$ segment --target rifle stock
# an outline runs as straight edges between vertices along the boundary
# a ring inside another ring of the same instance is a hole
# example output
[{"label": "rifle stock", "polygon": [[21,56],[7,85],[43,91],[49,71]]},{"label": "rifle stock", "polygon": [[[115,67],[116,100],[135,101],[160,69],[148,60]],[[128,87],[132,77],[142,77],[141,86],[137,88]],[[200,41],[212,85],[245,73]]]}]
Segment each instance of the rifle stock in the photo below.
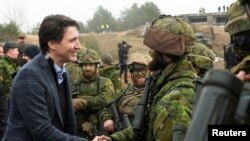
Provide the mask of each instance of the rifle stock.
[{"label": "rifle stock", "polygon": [[117,126],[116,127],[117,130],[119,131],[123,129],[122,125],[121,124],[122,122],[120,116],[114,103],[115,102],[111,102],[110,105],[111,109],[113,112],[115,122]]},{"label": "rifle stock", "polygon": [[127,114],[123,114],[123,120],[126,128],[127,128],[132,126],[130,122],[129,118]]},{"label": "rifle stock", "polygon": [[250,122],[250,115],[249,111],[250,105],[250,84],[249,82],[245,82],[243,86],[243,88],[240,98],[239,103],[237,107],[235,117],[236,123],[241,124],[249,124]]},{"label": "rifle stock", "polygon": [[139,141],[143,140],[143,137],[145,137],[145,132],[146,122],[145,117],[147,117],[146,109],[149,101],[150,94],[151,94],[149,90],[152,86],[153,84],[152,80],[153,78],[151,75],[150,77],[146,79],[145,89],[144,90],[144,94],[142,98],[137,105],[136,110],[135,108],[135,113],[134,120],[132,124],[133,129],[135,137],[134,138],[135,141]]},{"label": "rifle stock", "polygon": [[229,124],[234,122],[234,115],[236,111],[236,107],[237,107],[240,95],[240,92],[243,86],[241,81],[233,75],[228,72],[220,70],[212,70],[205,74],[204,81],[204,87],[202,90],[201,96],[196,109],[191,123],[189,127],[185,136],[185,141],[208,141],[208,134],[207,125],[213,125]]}]

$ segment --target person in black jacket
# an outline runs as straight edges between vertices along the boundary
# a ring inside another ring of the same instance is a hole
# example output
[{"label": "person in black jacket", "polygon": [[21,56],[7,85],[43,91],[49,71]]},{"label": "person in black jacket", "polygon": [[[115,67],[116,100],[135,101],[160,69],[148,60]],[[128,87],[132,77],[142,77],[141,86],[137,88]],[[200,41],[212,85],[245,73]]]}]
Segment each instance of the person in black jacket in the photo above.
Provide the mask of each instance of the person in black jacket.
[{"label": "person in black jacket", "polygon": [[70,77],[65,67],[64,63],[77,61],[77,52],[80,48],[79,35],[79,26],[77,22],[69,17],[57,14],[58,15],[49,15],[45,17],[40,26],[38,35],[39,37],[39,43],[41,50],[39,54],[19,70],[12,83],[11,88],[9,110],[7,126],[3,136],[2,141],[81,141],[90,141],[86,139],[78,137],[76,133],[76,123],[72,103]]},{"label": "person in black jacket", "polygon": [[120,73],[120,79],[122,75],[124,72],[124,82],[127,83],[128,83],[127,75],[128,71],[127,64],[128,54],[129,48],[133,47],[125,42],[127,41],[122,41],[122,42],[118,44],[118,53],[119,57]]}]

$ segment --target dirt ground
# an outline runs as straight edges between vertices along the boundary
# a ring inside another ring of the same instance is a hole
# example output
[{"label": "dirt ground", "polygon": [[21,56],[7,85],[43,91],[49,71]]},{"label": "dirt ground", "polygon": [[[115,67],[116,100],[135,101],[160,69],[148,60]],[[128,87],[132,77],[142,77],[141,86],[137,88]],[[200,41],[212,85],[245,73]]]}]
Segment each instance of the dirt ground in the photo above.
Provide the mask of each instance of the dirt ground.
[{"label": "dirt ground", "polygon": [[[102,53],[107,52],[107,53],[111,53],[113,56],[115,64],[117,61],[118,63],[117,44],[123,40],[124,40],[129,44],[133,46],[130,50],[129,53],[130,54],[134,52],[139,52],[148,53],[149,49],[143,44],[143,37],[141,37],[142,29],[143,31],[143,26],[139,26],[141,27],[135,28],[136,29],[120,32],[111,32],[98,34],[96,33],[91,33],[97,39],[100,46],[100,49]],[[218,57],[223,58],[223,46],[227,45],[229,42],[229,36],[228,34],[224,32],[224,27],[222,26],[215,26],[199,25],[195,25],[193,26],[196,32],[203,32],[205,36],[206,37],[211,39],[213,43],[213,49]],[[29,43],[38,44],[38,36],[36,35],[28,35],[27,38],[27,42]],[[215,67],[215,68],[222,69],[224,68],[224,62],[225,61],[221,60],[219,61],[214,63]],[[81,39],[90,34],[81,34],[80,37]],[[84,47],[84,43],[80,43],[83,45]]]}]

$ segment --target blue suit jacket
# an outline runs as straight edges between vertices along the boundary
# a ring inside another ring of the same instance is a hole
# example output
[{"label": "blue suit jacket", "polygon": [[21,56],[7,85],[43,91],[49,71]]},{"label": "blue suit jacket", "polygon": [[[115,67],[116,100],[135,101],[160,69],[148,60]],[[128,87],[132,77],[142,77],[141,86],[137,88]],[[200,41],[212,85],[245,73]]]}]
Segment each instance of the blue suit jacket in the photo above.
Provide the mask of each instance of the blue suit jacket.
[{"label": "blue suit jacket", "polygon": [[67,102],[66,109],[66,119],[63,123],[62,118],[59,100],[56,82],[48,62],[45,57],[42,53],[35,57],[32,61],[23,66],[14,79],[13,84],[11,89],[10,108],[8,123],[4,136],[2,141],[88,141],[76,136],[76,126],[74,114],[72,108],[72,102],[69,83],[67,83],[66,104]]}]

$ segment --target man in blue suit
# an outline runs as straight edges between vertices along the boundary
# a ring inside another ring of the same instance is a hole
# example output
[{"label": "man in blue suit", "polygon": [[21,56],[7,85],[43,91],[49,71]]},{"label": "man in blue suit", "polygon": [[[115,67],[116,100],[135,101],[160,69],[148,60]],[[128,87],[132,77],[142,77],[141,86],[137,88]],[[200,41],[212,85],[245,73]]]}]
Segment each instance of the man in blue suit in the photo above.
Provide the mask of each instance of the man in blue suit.
[{"label": "man in blue suit", "polygon": [[22,68],[17,74],[12,84],[10,102],[10,107],[7,127],[2,141],[87,141],[86,139],[75,136],[76,134],[76,126],[74,114],[72,108],[72,102],[69,81],[69,77],[65,69],[64,65],[66,62],[77,61],[77,51],[80,47],[79,36],[79,27],[76,21],[64,15],[50,15],[45,17],[39,29],[39,41],[42,52],[22,67]]}]

